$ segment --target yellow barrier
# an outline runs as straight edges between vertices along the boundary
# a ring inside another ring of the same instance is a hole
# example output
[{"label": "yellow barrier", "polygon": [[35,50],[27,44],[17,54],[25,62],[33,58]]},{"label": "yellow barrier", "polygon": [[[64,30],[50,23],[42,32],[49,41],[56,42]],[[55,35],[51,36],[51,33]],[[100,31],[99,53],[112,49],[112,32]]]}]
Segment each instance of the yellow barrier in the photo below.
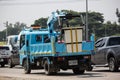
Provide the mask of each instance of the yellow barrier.
[{"label": "yellow barrier", "polygon": [[77,29],[75,29],[76,41],[76,52],[78,52],[78,38]]},{"label": "yellow barrier", "polygon": [[72,27],[70,30],[71,42],[71,47],[73,53],[73,38],[72,31]]}]

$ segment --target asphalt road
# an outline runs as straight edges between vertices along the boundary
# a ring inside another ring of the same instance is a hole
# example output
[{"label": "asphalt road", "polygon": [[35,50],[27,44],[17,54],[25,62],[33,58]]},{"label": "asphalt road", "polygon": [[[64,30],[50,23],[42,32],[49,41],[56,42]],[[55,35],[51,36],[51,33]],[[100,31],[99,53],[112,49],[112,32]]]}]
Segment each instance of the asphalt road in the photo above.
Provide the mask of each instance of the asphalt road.
[{"label": "asphalt road", "polygon": [[0,80],[120,80],[120,70],[117,72],[111,72],[107,69],[109,68],[99,67],[97,67],[93,69],[94,70],[89,72],[87,71],[82,75],[74,75],[72,71],[73,70],[61,71],[56,75],[54,75],[48,76],[44,74],[44,70],[32,70],[31,74],[24,74],[24,73],[23,69],[19,66],[17,66],[13,68],[8,68],[7,66],[3,68],[0,67]]}]

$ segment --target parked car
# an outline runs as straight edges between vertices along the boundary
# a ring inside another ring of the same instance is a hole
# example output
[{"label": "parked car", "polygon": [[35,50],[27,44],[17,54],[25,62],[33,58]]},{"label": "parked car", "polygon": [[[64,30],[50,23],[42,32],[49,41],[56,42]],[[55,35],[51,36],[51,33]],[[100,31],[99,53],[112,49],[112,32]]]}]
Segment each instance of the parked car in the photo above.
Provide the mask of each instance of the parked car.
[{"label": "parked car", "polygon": [[110,71],[118,71],[120,64],[120,37],[115,36],[113,37],[105,37],[98,39],[95,43],[95,54],[92,54],[92,61],[95,65],[100,66],[108,66]]},{"label": "parked car", "polygon": [[7,47],[8,45],[11,49],[10,48],[11,54],[8,60],[8,67],[10,68],[14,67],[14,66],[19,64],[19,56],[17,43],[18,35],[11,35],[7,37]]},{"label": "parked car", "polygon": [[6,63],[7,65],[8,61],[8,60],[11,54],[10,48],[7,46],[0,46],[0,63],[1,67],[4,67]]},{"label": "parked car", "polygon": [[15,48],[11,51],[11,56],[9,58],[8,63],[8,67],[11,68],[15,66],[15,65],[19,65],[19,55],[18,50],[19,49]]}]

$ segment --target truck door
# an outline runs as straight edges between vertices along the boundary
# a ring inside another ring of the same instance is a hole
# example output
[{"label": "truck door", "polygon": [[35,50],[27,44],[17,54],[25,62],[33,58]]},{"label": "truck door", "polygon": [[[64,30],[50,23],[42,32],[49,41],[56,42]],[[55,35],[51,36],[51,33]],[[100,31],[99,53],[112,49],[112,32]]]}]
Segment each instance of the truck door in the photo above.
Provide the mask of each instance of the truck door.
[{"label": "truck door", "polygon": [[[25,42],[25,35],[21,35],[20,37],[19,48],[20,61],[20,65],[21,64],[23,56],[25,53],[24,53],[26,49]],[[18,55],[17,57],[19,57]]]},{"label": "truck door", "polygon": [[105,64],[105,51],[104,47],[105,43],[105,39],[101,39],[97,41],[96,40],[95,47],[96,47],[95,50],[95,54],[92,55],[92,59],[93,63],[97,64],[95,65],[100,65]]}]

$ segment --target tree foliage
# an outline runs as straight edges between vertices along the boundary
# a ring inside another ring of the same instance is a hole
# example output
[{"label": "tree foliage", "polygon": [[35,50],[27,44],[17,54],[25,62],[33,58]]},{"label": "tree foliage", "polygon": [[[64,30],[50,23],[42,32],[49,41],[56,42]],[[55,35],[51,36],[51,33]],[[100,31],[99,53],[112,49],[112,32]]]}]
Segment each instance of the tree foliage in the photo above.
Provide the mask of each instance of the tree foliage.
[{"label": "tree foliage", "polygon": [[[115,35],[120,36],[120,24],[119,26],[116,22],[112,23],[109,21],[108,20],[105,24],[103,14],[98,12],[88,12],[88,30],[89,28],[88,33],[90,38],[91,33],[94,33],[96,36],[96,38],[104,37],[105,36],[110,36]],[[70,20],[69,22],[70,26],[74,27],[79,26],[83,26],[83,29],[85,29],[85,22],[86,24],[85,19],[86,13],[84,12],[79,12],[71,10],[61,10],[67,13],[69,13],[73,15],[80,15],[80,18],[75,18]],[[9,34],[7,35],[14,35],[19,34],[19,33],[23,27],[26,27],[26,24],[18,22],[17,22],[14,24],[10,23],[7,28]],[[40,18],[36,20],[35,20],[33,25],[41,25],[39,26],[43,27],[47,28],[47,19],[49,18],[42,18],[44,17]],[[0,34],[1,38],[0,36],[0,41],[5,40],[5,37],[6,29],[2,31],[1,30]],[[54,26],[56,27],[54,28],[57,28],[58,24],[57,20]]]},{"label": "tree foliage", "polygon": [[[120,31],[119,33],[120,29],[120,24],[119,26],[116,22],[112,23],[109,21],[108,20],[105,24],[104,21],[104,17],[102,13],[98,12],[88,12],[88,30],[89,28],[88,34],[90,38],[91,33],[94,33],[96,35],[96,39],[101,37],[108,36],[116,35],[120,35]],[[83,15],[82,16],[81,18],[75,18],[70,20],[69,22],[70,26],[74,26],[72,27],[79,26],[83,26],[84,29],[85,27],[85,22],[86,24],[85,19],[86,13],[84,12],[79,12],[71,10],[60,10],[65,12],[68,13],[75,15],[81,15],[79,16]],[[46,27],[48,26],[46,25],[43,25],[46,24],[47,22],[47,18],[41,18],[37,20],[33,23],[36,24],[37,22],[41,25],[47,26]],[[55,26],[56,28],[58,24],[56,22]],[[42,23],[45,22],[43,23],[45,24]]]},{"label": "tree foliage", "polygon": [[47,19],[49,18],[40,18],[37,20],[35,20],[33,25],[40,25],[42,27],[47,27]]},{"label": "tree foliage", "polygon": [[[103,26],[104,18],[102,13],[96,12],[89,12],[88,15],[88,24],[89,32],[88,33],[90,37],[91,33],[95,33],[98,37],[100,34],[100,37],[102,33],[101,32],[99,29]],[[61,10],[63,11],[69,14],[69,13],[73,15],[79,15],[80,17],[81,18],[75,17],[77,18],[72,19],[69,21],[69,25],[73,27],[79,26],[83,26],[84,29],[85,27],[85,22],[86,24],[85,19],[86,13],[84,12],[79,12],[71,10]],[[47,22],[47,18],[41,18],[37,20],[35,20],[34,25],[43,25],[47,27],[47,25],[45,25]],[[57,20],[54,26],[55,26],[55,29],[58,25]],[[100,33],[97,33],[98,32]]]},{"label": "tree foliage", "polygon": [[6,40],[6,31],[7,29],[7,36],[12,35],[18,35],[21,30],[25,27],[26,27],[26,24],[18,22],[14,23],[16,24],[9,23],[7,26],[5,30],[1,31],[0,34],[1,38],[0,36],[0,41],[2,41]]}]

